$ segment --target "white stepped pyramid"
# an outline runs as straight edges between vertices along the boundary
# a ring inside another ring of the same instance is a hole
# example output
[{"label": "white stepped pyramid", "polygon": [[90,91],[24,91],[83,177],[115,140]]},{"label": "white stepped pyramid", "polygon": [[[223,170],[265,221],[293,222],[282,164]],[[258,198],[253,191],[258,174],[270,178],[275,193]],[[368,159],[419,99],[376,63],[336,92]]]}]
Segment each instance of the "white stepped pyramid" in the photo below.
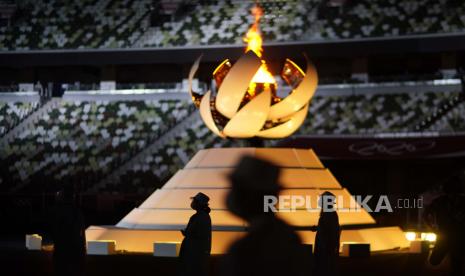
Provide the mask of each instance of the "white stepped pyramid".
[{"label": "white stepped pyramid", "polygon": [[[201,191],[210,197],[212,225],[212,254],[223,254],[231,242],[245,234],[247,225],[244,221],[230,213],[225,207],[225,197],[229,189],[229,183],[226,176],[233,170],[240,157],[246,154],[271,161],[282,169],[280,183],[284,186],[281,195],[290,195],[309,196],[311,204],[294,211],[281,209],[277,215],[296,228],[304,243],[313,244],[315,233],[304,229],[317,224],[319,216],[316,202],[319,195],[328,190],[343,200],[338,210],[340,226],[351,226],[358,229],[342,230],[341,242],[362,242],[371,244],[371,250],[384,250],[408,246],[408,242],[399,227],[388,227],[374,228],[375,221],[367,211],[352,203],[349,191],[342,187],[328,169],[323,166],[319,159],[312,150],[281,148],[214,148],[199,151],[184,168],[178,171],[161,189],[157,190],[142,204],[127,215],[115,226],[106,227],[92,226],[86,230],[87,240],[116,240],[116,250],[136,252],[152,252],[154,242],[180,242],[183,238],[179,230],[184,229],[191,215],[195,212],[190,207],[191,197]],[[348,208],[358,208],[357,212],[347,212]]]}]

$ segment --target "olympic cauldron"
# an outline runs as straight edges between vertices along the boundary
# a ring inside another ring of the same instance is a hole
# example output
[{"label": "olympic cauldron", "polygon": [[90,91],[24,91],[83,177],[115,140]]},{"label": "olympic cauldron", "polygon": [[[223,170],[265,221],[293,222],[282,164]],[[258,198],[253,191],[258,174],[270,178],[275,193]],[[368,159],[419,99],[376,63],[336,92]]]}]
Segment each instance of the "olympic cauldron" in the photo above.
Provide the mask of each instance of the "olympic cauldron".
[{"label": "olympic cauldron", "polygon": [[261,59],[261,40],[257,47],[252,47],[250,42],[246,51],[233,66],[229,59],[224,60],[213,72],[213,77],[219,90],[214,94],[210,90],[202,94],[192,90],[192,81],[200,63],[200,56],[195,62],[191,68],[189,75],[189,91],[195,104],[200,110],[201,117],[208,128],[217,135],[223,138],[250,138],[254,137],[269,138],[281,138],[289,136],[297,130],[306,118],[310,101],[314,94],[318,83],[318,76],[315,68],[305,55],[307,66],[305,74],[299,66],[289,59],[286,59],[280,76],[293,90],[285,97],[277,97],[277,82],[267,69],[266,62]]}]

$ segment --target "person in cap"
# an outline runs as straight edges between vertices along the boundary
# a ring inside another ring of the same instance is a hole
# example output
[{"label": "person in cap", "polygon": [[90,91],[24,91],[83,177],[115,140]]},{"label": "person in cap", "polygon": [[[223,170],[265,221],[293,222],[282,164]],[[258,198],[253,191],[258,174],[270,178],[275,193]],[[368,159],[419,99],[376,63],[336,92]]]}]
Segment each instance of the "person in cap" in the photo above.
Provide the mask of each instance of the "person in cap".
[{"label": "person in cap", "polygon": [[193,197],[192,196],[191,208],[197,212],[193,215],[192,215],[185,229],[181,231],[184,237],[181,246],[179,258],[179,275],[208,275],[209,258],[211,250],[211,223],[209,203],[209,197],[200,192]]},{"label": "person in cap", "polygon": [[340,240],[340,227],[337,213],[334,207],[336,198],[335,195],[328,191],[326,191],[320,196],[319,201],[320,209],[321,207],[320,216],[318,221],[318,225],[311,230],[317,231],[315,238],[315,248],[314,252],[315,260],[315,275],[327,275],[325,276],[337,275],[337,262],[339,254]]},{"label": "person in cap", "polygon": [[245,220],[248,225],[247,234],[232,244],[223,259],[220,271],[220,275],[239,275],[243,276],[250,275],[310,275],[309,261],[310,253],[306,255],[300,239],[290,226],[276,216],[272,210],[265,210],[265,196],[277,197],[281,188],[278,182],[280,172],[279,168],[270,162],[245,155],[239,162],[236,168],[229,176],[231,187],[226,200],[227,207],[232,213]]}]

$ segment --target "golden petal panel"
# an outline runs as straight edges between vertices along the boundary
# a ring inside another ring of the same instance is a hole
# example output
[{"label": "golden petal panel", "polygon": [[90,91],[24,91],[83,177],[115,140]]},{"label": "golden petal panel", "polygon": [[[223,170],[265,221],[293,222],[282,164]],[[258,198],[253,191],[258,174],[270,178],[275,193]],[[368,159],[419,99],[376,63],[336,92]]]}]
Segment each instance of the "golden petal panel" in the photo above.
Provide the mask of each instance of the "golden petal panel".
[{"label": "golden petal panel", "polygon": [[214,133],[218,136],[225,138],[224,137],[224,136],[219,130],[214,121],[211,110],[210,101],[211,91],[208,91],[202,98],[200,105],[200,113],[201,117],[208,128]]},{"label": "golden petal panel", "polygon": [[298,86],[288,96],[278,103],[272,106],[268,115],[268,120],[274,120],[286,117],[300,110],[304,105],[309,103],[315,92],[318,84],[318,77],[316,69],[312,63],[307,60],[307,66],[306,73],[304,78]]},{"label": "golden petal panel", "polygon": [[258,133],[263,126],[265,122],[270,108],[271,98],[271,94],[270,90],[266,90],[254,98],[242,108],[239,111],[226,125],[223,131],[225,136],[240,138],[250,138],[254,136]]},{"label": "golden petal panel", "polygon": [[201,95],[196,92],[192,90],[192,82],[195,74],[198,69],[199,65],[202,56],[203,55],[199,56],[192,66],[189,73],[188,80],[188,91],[190,94],[191,98],[196,106],[197,107],[199,107],[199,104],[202,97],[202,95]]},{"label": "golden petal panel", "polygon": [[237,112],[251,80],[262,64],[260,58],[252,51],[248,51],[246,54],[242,55],[240,59],[235,63],[226,76],[219,88],[215,103],[216,109],[223,115],[228,118],[232,118]]},{"label": "golden petal panel", "polygon": [[267,138],[283,138],[288,136],[295,132],[301,125],[304,121],[307,115],[308,111],[308,104],[299,111],[291,116],[291,119],[286,122],[269,129],[264,130],[260,131],[257,135],[258,137]]}]

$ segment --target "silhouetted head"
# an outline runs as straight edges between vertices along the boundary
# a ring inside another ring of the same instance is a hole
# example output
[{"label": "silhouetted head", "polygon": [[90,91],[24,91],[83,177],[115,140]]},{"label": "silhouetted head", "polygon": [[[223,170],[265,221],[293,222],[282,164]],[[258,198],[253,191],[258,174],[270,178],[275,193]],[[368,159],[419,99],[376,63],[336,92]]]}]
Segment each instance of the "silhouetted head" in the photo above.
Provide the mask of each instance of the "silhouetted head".
[{"label": "silhouetted head", "polygon": [[463,180],[460,174],[455,174],[446,181],[442,186],[442,190],[445,194],[453,196],[453,195],[457,195],[463,193]]},{"label": "silhouetted head", "polygon": [[277,166],[268,161],[249,156],[244,156],[239,161],[234,171],[228,175],[231,185],[231,189],[227,197],[226,203],[229,210],[240,217],[249,220],[254,217],[261,216],[268,213],[264,213],[264,196],[278,196],[281,187],[278,182],[279,178],[280,170]]},{"label": "silhouetted head", "polygon": [[318,204],[321,209],[322,212],[331,212],[335,210],[336,196],[332,193],[328,191],[326,191],[320,195]]},{"label": "silhouetted head", "polygon": [[195,196],[191,198],[192,200],[191,204],[191,208],[198,211],[201,210],[209,210],[209,197],[203,193],[200,192],[195,195]]},{"label": "silhouetted head", "polygon": [[74,200],[74,190],[72,185],[67,185],[65,184],[61,189],[57,191],[56,196],[58,202],[73,202]]}]

